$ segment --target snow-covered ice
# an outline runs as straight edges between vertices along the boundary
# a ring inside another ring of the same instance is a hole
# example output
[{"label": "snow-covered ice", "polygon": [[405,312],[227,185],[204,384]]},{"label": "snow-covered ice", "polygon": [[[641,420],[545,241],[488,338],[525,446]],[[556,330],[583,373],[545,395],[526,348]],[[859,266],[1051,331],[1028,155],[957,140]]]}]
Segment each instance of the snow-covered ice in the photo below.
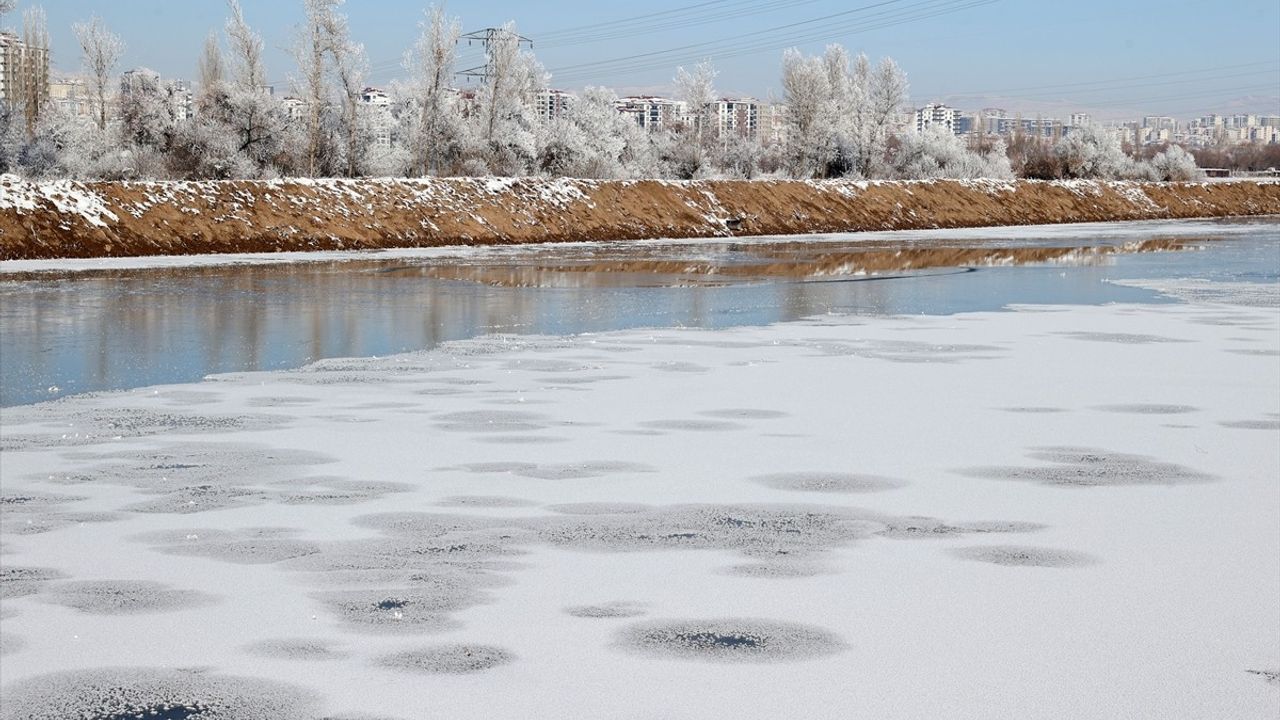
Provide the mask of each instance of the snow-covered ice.
[{"label": "snow-covered ice", "polygon": [[543,718],[776,717],[974,718],[1276,717],[1280,704],[1280,361],[1280,308],[1250,293],[1192,293],[1178,305],[1037,306],[943,317],[835,317],[729,330],[645,330],[567,337],[488,336],[410,355],[322,361],[297,370],[213,376],[201,383],[77,397],[3,411],[2,476],[3,718],[154,710],[172,702],[215,717]]}]

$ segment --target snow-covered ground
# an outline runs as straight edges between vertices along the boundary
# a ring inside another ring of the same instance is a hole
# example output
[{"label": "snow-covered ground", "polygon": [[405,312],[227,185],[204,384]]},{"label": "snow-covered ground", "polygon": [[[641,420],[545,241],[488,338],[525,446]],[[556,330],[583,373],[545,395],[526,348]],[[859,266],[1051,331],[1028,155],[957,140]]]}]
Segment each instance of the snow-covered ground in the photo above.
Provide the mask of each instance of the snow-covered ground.
[{"label": "snow-covered ground", "polygon": [[1187,304],[1045,307],[943,317],[820,318],[765,327],[621,332],[565,338],[485,337],[418,354],[321,362],[298,370],[210,377],[203,383],[67,399],[3,411],[3,580],[3,718],[119,717],[185,703],[200,717],[490,718],[847,717],[902,718],[1274,718],[1280,710],[1280,311],[1276,286],[1225,286],[1212,293],[1171,284]]}]

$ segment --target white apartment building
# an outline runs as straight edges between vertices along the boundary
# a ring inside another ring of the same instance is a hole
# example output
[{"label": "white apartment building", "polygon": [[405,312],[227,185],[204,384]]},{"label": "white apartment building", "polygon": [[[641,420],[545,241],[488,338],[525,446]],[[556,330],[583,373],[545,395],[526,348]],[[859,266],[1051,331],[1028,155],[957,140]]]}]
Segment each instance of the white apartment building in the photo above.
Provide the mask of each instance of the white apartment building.
[{"label": "white apartment building", "polygon": [[709,115],[719,137],[727,137],[731,135],[747,138],[758,138],[760,109],[760,103],[752,98],[723,98],[711,104]]},{"label": "white apartment building", "polygon": [[9,32],[0,32],[0,102],[20,102],[26,88],[34,87],[43,102],[49,100],[49,52],[47,48],[30,47],[16,34]]},{"label": "white apartment building", "polygon": [[307,102],[302,99],[295,96],[287,96],[281,99],[281,107],[287,120],[292,121],[296,121],[304,119],[306,115]]},{"label": "white apartment building", "polygon": [[960,114],[958,110],[939,103],[931,103],[915,111],[915,132],[924,132],[927,128],[937,125],[945,127],[948,131],[955,133]]},{"label": "white apartment building", "polygon": [[190,83],[185,80],[178,79],[170,81],[168,87],[169,97],[172,108],[173,117],[178,121],[192,120],[195,116],[195,107],[194,94]]},{"label": "white apartment building", "polygon": [[643,128],[650,130],[666,126],[687,122],[689,115],[687,103],[654,96],[632,96],[619,99],[617,106],[619,111],[630,116]]},{"label": "white apartment building", "polygon": [[574,100],[574,96],[566,91],[554,89],[543,89],[538,92],[535,98],[535,110],[538,117],[545,122],[564,115]]}]

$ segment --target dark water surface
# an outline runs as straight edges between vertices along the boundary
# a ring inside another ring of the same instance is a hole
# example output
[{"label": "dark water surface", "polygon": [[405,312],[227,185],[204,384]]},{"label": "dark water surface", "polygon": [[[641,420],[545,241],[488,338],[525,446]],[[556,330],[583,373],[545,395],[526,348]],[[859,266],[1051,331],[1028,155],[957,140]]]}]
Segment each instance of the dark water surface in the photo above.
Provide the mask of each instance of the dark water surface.
[{"label": "dark water surface", "polygon": [[[766,324],[820,314],[938,314],[998,310],[1012,304],[1085,304],[1169,301],[1153,292],[1111,284],[1114,279],[1175,278],[1276,282],[1280,277],[1280,218],[1252,220],[1125,224],[1016,231],[966,232],[957,237],[903,234],[892,238],[847,236],[701,243],[629,243],[511,248],[444,258],[338,260],[281,265],[252,265],[0,275],[0,406],[15,406],[81,392],[195,381],[210,373],[295,367],[325,357],[387,355],[487,333],[567,334],[639,327],[722,327]],[[992,266],[1016,261],[1014,248],[1076,249],[1054,261]],[[860,256],[881,264],[905,246],[914,265],[855,275]],[[1158,252],[1109,252],[1147,242],[1158,248],[1171,237],[1190,249]],[[951,248],[966,248],[962,266],[946,266]]]}]

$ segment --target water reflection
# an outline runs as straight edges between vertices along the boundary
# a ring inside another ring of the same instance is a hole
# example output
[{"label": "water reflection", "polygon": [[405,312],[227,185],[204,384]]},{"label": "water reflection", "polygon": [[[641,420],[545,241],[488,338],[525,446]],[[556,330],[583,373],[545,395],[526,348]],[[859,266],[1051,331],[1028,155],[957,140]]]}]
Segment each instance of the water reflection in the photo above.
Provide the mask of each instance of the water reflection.
[{"label": "water reflection", "polygon": [[526,259],[522,262],[442,262],[429,265],[389,267],[380,272],[410,274],[439,279],[460,279],[506,287],[569,287],[715,285],[745,281],[812,280],[818,278],[858,278],[869,275],[897,277],[904,273],[936,268],[1018,265],[1048,262],[1082,265],[1099,264],[1113,254],[1183,250],[1213,239],[1153,238],[1116,245],[1104,244],[1018,247],[984,246],[957,246],[934,243],[924,246],[874,243],[814,244],[790,243],[710,246],[699,257],[670,257],[675,247],[624,251],[610,247],[583,253],[560,253],[554,258]]},{"label": "water reflection", "polygon": [[[1148,243],[1128,249],[1168,249],[1176,244],[1155,237],[1103,242],[1094,237],[1074,238],[1023,252],[1025,260],[1072,259],[1074,263],[987,267],[1014,252],[973,244],[958,248],[815,247],[801,243],[646,246],[647,255],[637,259],[635,246],[553,247],[503,257],[500,264],[463,259],[414,263],[366,260],[270,266],[262,265],[101,272],[0,282],[0,402],[7,407],[79,392],[191,381],[216,372],[293,367],[324,357],[379,355],[424,348],[489,332],[563,334],[645,326],[720,327],[777,322],[830,312],[861,314],[931,314],[998,309],[1012,303],[1089,303],[1156,300],[1152,292],[1104,283],[1107,278],[1251,273],[1275,276],[1264,260],[1280,251],[1280,223],[1217,242],[1195,241],[1198,251],[1114,254],[1123,243]],[[856,275],[858,262],[885,261],[894,254],[911,259],[908,270],[885,270],[879,275]]]}]

